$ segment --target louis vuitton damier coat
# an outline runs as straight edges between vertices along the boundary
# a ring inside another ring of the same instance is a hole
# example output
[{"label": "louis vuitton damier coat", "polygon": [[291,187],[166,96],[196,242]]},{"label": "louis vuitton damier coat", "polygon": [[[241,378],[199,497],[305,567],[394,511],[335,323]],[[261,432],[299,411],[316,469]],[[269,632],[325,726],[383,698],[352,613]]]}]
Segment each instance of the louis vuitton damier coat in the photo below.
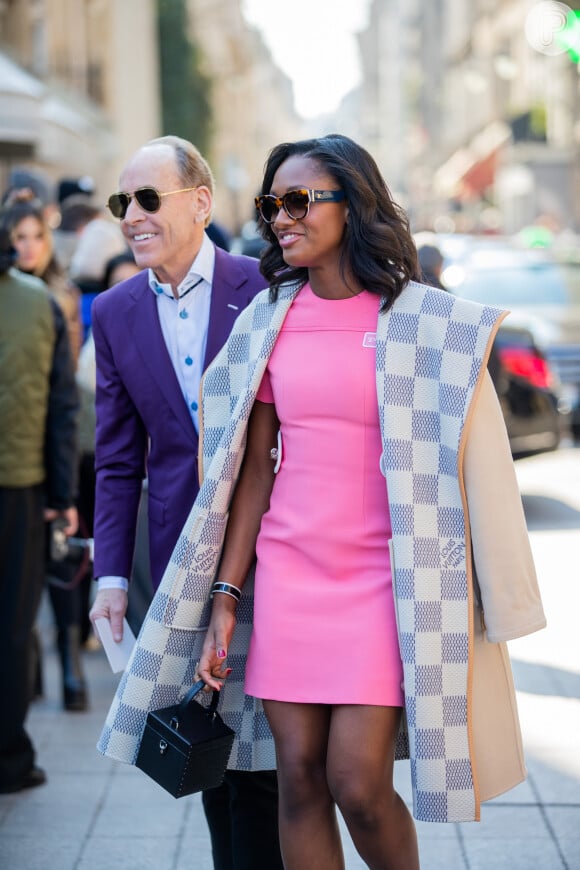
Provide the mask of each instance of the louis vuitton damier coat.
[{"label": "louis vuitton damier coat", "polygon": [[[393,535],[390,544],[399,641],[404,673],[405,709],[396,756],[410,758],[415,818],[428,821],[466,821],[479,819],[480,803],[518,784],[526,774],[511,670],[505,641],[541,629],[545,624],[521,503],[501,411],[485,366],[503,311],[458,299],[444,292],[411,282],[388,310],[379,314],[376,339],[377,395],[383,443],[381,470],[386,479]],[[228,341],[204,377],[202,407],[201,488],[150,609],[112,705],[97,748],[112,757],[133,764],[148,710],[175,704],[192,682],[210,612],[208,593],[218,565],[230,500],[243,457],[248,419],[271,352],[298,287],[285,284],[274,303],[264,290],[239,317]],[[260,701],[243,694],[244,660],[251,631],[253,583],[248,578],[237,613],[238,622],[227,660],[233,671],[223,689],[219,712],[237,734],[229,767],[258,770],[275,766],[273,743]]]}]

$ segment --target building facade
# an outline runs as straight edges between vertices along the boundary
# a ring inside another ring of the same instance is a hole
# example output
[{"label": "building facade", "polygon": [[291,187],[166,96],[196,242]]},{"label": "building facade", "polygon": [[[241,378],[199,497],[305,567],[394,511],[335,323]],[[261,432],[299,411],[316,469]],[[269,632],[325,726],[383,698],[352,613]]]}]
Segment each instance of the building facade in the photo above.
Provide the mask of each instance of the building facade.
[{"label": "building facade", "polygon": [[[527,0],[370,0],[368,27],[358,35],[363,77],[360,87],[346,98],[336,119],[348,133],[368,147],[400,201],[408,208],[415,227],[513,232],[543,215],[559,226],[580,230],[580,3],[556,4]],[[571,42],[576,50],[564,49]]]},{"label": "building facade", "polygon": [[89,175],[94,179],[98,196],[104,198],[116,187],[119,171],[127,157],[140,143],[160,133],[159,80],[155,1],[150,0],[0,0],[0,186],[4,189],[9,172],[16,166],[34,168],[56,183],[59,178]]},{"label": "building facade", "polygon": [[[5,189],[10,171],[16,167],[33,168],[55,185],[60,178],[88,175],[95,180],[97,195],[103,202],[117,185],[120,172],[129,155],[150,138],[175,131],[162,129],[160,97],[160,64],[156,0],[0,0],[0,191]],[[202,50],[204,71],[210,80],[212,139],[209,158],[217,180],[216,217],[231,233],[238,233],[242,224],[254,216],[252,202],[269,148],[280,141],[299,137],[302,127],[294,110],[291,82],[277,67],[257,31],[246,24],[241,12],[240,0],[186,0],[191,38]]]},{"label": "building facade", "polygon": [[269,150],[280,142],[299,138],[305,127],[295,111],[291,82],[277,66],[259,33],[248,25],[242,14],[240,0],[188,0],[192,36],[203,49],[203,65],[205,73],[211,82],[211,102],[213,117],[213,137],[209,157],[217,184],[215,217],[233,234],[238,234],[243,224],[254,217],[253,200],[262,177],[264,164]]}]

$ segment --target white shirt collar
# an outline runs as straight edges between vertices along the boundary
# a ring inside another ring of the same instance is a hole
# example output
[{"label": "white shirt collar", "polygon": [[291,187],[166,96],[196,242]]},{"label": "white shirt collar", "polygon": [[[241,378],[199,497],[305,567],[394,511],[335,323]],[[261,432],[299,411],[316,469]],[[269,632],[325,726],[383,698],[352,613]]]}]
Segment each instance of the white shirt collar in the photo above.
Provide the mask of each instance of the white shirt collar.
[{"label": "white shirt collar", "polygon": [[[215,265],[215,247],[207,235],[204,233],[201,247],[191,266],[182,282],[178,285],[177,289],[179,298],[183,295],[191,288],[192,282],[196,281],[200,278],[204,280],[211,286],[213,281],[213,277]],[[170,284],[164,284],[158,281],[153,270],[149,267],[148,274],[148,279],[149,285],[153,293],[157,296],[161,294],[174,298],[173,292]]]}]

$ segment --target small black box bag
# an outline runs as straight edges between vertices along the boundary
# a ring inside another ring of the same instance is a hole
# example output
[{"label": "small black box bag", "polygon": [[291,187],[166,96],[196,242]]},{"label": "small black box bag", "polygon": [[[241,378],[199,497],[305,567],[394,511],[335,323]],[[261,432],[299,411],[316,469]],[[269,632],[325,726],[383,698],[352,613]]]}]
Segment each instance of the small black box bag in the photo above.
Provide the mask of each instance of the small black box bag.
[{"label": "small black box bag", "polygon": [[224,723],[217,711],[219,692],[214,691],[209,706],[204,706],[193,700],[205,685],[201,679],[187,693],[179,704],[148,713],[136,761],[138,767],[173,796],[177,798],[216,787],[222,783],[236,733]]}]

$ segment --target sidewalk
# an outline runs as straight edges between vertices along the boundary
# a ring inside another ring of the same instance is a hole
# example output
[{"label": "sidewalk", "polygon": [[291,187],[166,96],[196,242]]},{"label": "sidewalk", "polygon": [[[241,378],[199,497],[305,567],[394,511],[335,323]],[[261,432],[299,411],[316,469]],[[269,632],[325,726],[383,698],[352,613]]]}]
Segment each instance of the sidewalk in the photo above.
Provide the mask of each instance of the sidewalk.
[{"label": "sidewalk", "polygon": [[[549,625],[545,631],[510,644],[530,778],[511,792],[483,806],[481,824],[448,825],[417,823],[423,870],[580,870],[580,669],[578,616],[580,605],[578,563],[580,487],[574,486],[560,504],[571,522],[548,526],[539,501],[557,495],[526,493],[526,467],[522,465],[520,478]],[[27,724],[38,751],[38,762],[48,773],[48,785],[15,795],[0,796],[0,868],[15,870],[175,870],[212,870],[209,840],[199,794],[175,801],[136,769],[102,758],[94,748],[119,677],[112,674],[102,650],[84,654],[90,694],[90,712],[66,713],[61,710],[57,663],[51,640],[50,619],[44,606],[40,618],[44,646],[45,698],[32,706]],[[396,774],[399,792],[410,803],[409,763],[398,762]],[[364,870],[346,831],[344,837],[347,870]],[[552,465],[548,476],[555,481]]]}]

